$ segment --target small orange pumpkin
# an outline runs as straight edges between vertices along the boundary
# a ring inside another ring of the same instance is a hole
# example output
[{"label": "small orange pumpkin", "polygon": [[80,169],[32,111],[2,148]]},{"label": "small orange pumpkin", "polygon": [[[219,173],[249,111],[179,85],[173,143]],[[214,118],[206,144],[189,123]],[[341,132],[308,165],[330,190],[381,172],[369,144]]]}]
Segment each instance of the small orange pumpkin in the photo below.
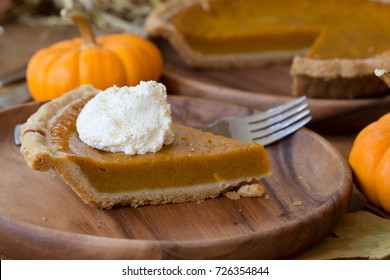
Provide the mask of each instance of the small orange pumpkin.
[{"label": "small orange pumpkin", "polygon": [[354,142],[352,148],[349,158],[349,162],[353,171],[357,186],[367,198],[373,204],[381,207],[390,213],[390,113],[387,113],[377,121],[372,123],[366,127],[359,133]]},{"label": "small orange pumpkin", "polygon": [[81,38],[62,41],[39,51],[33,55],[28,64],[26,74],[28,87],[34,100],[41,101],[48,100],[58,97],[64,93],[83,84],[90,84],[99,89],[105,89],[114,85],[121,86],[127,85],[132,86],[136,85],[141,81],[158,80],[162,74],[163,60],[160,51],[153,43],[139,36],[127,34],[113,34],[100,37],[96,39],[86,18],[83,14],[75,10],[67,10],[65,16],[70,17],[79,27],[81,34]]}]

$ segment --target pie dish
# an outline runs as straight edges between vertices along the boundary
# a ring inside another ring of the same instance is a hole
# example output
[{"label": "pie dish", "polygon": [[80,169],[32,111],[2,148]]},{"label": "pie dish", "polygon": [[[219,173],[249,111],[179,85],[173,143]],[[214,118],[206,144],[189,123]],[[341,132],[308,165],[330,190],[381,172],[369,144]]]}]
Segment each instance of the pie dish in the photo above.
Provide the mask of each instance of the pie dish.
[{"label": "pie dish", "polygon": [[263,146],[255,143],[244,143],[177,124],[172,125],[176,137],[173,143],[165,146],[159,152],[131,156],[121,153],[114,153],[99,151],[84,144],[78,137],[75,123],[78,115],[85,104],[100,91],[86,85],[72,91],[41,106],[38,111],[29,118],[22,128],[21,135],[21,151],[29,167],[35,170],[44,171],[54,169],[61,177],[79,196],[86,203],[108,209],[116,205],[129,205],[135,207],[147,204],[160,204],[196,201],[217,197],[221,194],[246,185],[259,185],[260,178],[271,171],[267,153]]},{"label": "pie dish", "polygon": [[203,68],[222,68],[263,66],[267,64],[292,60],[291,71],[294,95],[303,95],[320,98],[362,98],[382,95],[389,89],[374,74],[374,68],[390,68],[390,36],[389,38],[390,27],[387,23],[387,18],[390,11],[389,1],[361,0],[321,1],[313,5],[311,0],[293,0],[284,5],[274,1],[260,0],[190,0],[186,1],[170,0],[157,7],[149,16],[146,23],[147,31],[152,35],[166,38],[189,66]]}]

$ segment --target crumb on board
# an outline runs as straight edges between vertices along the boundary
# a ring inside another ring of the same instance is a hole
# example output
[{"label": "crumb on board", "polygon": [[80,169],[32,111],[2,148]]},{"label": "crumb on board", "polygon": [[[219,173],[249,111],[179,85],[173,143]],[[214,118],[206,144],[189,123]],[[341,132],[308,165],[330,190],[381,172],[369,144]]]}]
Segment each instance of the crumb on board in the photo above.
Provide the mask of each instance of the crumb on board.
[{"label": "crumb on board", "polygon": [[42,216],[42,220],[46,222],[48,219],[46,217]]},{"label": "crumb on board", "polygon": [[223,194],[225,195],[225,196],[232,200],[239,200],[240,198],[240,196],[237,192],[233,191],[229,191]]},{"label": "crumb on board", "polygon": [[238,200],[242,197],[260,197],[258,198],[264,197],[268,199],[270,197],[266,194],[266,190],[264,186],[260,184],[256,183],[256,184],[243,185],[236,191],[229,191],[223,194],[230,199],[234,200]]},{"label": "crumb on board", "polygon": [[257,184],[251,184],[249,185],[245,185],[240,187],[237,191],[238,194],[242,197],[263,197],[266,193],[265,187],[263,185]]},{"label": "crumb on board", "polygon": [[293,204],[295,206],[302,206],[302,201],[294,201]]}]

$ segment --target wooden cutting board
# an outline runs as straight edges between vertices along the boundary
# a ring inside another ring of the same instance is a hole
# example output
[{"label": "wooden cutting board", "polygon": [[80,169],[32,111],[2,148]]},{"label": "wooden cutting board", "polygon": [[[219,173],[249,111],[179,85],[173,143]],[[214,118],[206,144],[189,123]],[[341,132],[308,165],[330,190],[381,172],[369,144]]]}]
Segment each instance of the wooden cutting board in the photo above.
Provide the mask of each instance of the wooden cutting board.
[{"label": "wooden cutting board", "polygon": [[[38,103],[28,103],[0,111],[0,169],[0,251],[8,256],[20,259],[277,259],[291,257],[318,241],[331,231],[349,204],[352,188],[351,172],[343,158],[334,147],[317,134],[307,129],[303,129],[281,141],[266,147],[271,160],[272,174],[263,179],[269,198],[244,198],[234,201],[222,196],[199,203],[189,203],[141,207],[137,208],[122,207],[111,210],[101,210],[83,203],[55,173],[33,171],[28,168],[18,148],[13,141],[14,125],[25,121],[39,107]],[[210,122],[221,116],[252,114],[253,110],[235,105],[181,96],[170,96],[174,119],[179,122],[197,124]]]},{"label": "wooden cutting board", "polygon": [[[156,39],[155,42],[162,52],[165,60],[165,65],[162,82],[167,86],[169,92],[179,95],[201,97],[241,105],[260,110],[264,110],[293,99],[292,92],[292,79],[290,75],[290,63],[274,65],[268,65],[263,67],[226,70],[214,70],[196,69],[188,67],[174,49],[164,39]],[[318,99],[310,98],[309,103],[313,118],[308,127],[318,132],[325,133],[342,133],[359,130],[386,113],[390,111],[390,93],[382,97],[370,99]]]}]

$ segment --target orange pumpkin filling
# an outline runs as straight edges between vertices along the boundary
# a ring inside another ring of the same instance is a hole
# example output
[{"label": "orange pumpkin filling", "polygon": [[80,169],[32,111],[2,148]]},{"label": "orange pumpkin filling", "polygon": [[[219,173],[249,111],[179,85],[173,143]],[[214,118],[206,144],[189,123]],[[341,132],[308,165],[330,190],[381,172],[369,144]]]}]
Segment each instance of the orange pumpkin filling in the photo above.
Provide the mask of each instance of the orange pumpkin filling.
[{"label": "orange pumpkin filling", "polygon": [[269,172],[270,167],[267,154],[263,147],[255,143],[248,144],[207,133],[191,128],[175,124],[173,128],[175,135],[175,140],[173,144],[165,146],[159,152],[140,155],[129,156],[122,153],[112,153],[99,151],[84,144],[78,137],[75,123],[79,113],[88,100],[84,99],[70,107],[53,123],[50,131],[52,144],[59,152],[64,152],[69,159],[78,165],[91,184],[98,192],[111,193],[138,190],[170,188],[187,186],[215,182],[222,182],[241,178],[245,179],[255,177]]},{"label": "orange pumpkin filling", "polygon": [[390,27],[388,23],[388,16],[390,12],[390,5],[383,3],[365,0],[349,0],[339,1],[331,0],[314,2],[310,0],[293,0],[283,3],[278,3],[272,0],[211,0],[206,7],[199,3],[191,6],[174,15],[170,20],[183,35],[194,51],[204,54],[217,54],[251,52],[260,52],[310,49],[306,56],[325,59],[330,58],[365,58],[390,50]]}]

